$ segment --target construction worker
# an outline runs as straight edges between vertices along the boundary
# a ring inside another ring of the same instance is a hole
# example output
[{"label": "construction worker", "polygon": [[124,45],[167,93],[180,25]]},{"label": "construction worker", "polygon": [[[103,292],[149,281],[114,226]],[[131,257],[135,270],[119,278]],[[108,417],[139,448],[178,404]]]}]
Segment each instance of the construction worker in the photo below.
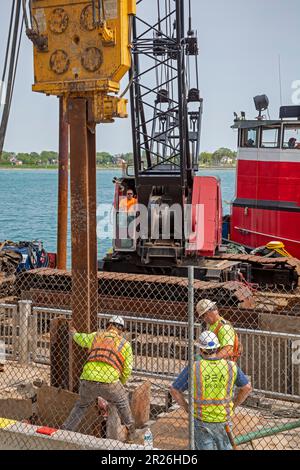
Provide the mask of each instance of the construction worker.
[{"label": "construction worker", "polygon": [[133,190],[129,189],[128,189],[126,194],[127,194],[126,198],[121,198],[119,207],[120,211],[129,212],[133,212],[134,208],[133,206],[137,204],[137,200],[134,196],[134,194]]},{"label": "construction worker", "polygon": [[[213,333],[209,331],[205,331],[200,335],[199,344],[201,359],[195,362],[193,367],[194,379],[194,416],[195,444],[196,450],[232,450],[232,446],[231,441],[233,440],[230,429],[231,421],[236,407],[242,404],[248,396],[252,389],[245,375],[234,362],[216,358],[220,349],[220,345],[217,336]],[[188,388],[188,367],[186,367],[172,385],[170,389],[170,392],[175,401],[188,413],[188,404],[184,397],[184,393]],[[239,391],[234,399],[234,386],[239,387]]]},{"label": "construction worker", "polygon": [[242,348],[239,342],[238,336],[231,324],[219,315],[218,309],[216,303],[208,299],[202,299],[197,303],[196,309],[200,319],[203,318],[211,332],[215,333],[218,338],[220,345],[220,349],[216,357],[236,361],[242,353]]},{"label": "construction worker", "polygon": [[75,431],[78,427],[90,405],[94,403],[99,397],[116,406],[122,421],[126,426],[128,430],[127,442],[135,439],[135,426],[134,419],[132,415],[127,393],[123,385],[126,383],[132,372],[133,361],[133,357],[131,345],[123,336],[125,326],[124,319],[119,316],[113,316],[109,321],[106,331],[102,332],[96,332],[89,334],[76,332],[75,328],[71,328],[71,333],[75,342],[82,347],[89,349],[89,355],[80,378],[80,397],[64,424],[62,428],[68,430]]}]

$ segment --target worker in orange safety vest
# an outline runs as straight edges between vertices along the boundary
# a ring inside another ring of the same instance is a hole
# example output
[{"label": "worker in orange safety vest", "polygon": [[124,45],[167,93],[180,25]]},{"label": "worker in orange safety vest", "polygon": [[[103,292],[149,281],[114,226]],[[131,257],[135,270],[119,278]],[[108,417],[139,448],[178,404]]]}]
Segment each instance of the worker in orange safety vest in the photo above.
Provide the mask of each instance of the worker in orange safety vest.
[{"label": "worker in orange safety vest", "polygon": [[230,360],[236,362],[242,353],[242,346],[239,341],[238,336],[231,323],[220,316],[216,303],[208,299],[202,299],[197,303],[196,309],[200,319],[203,318],[207,325],[209,330],[217,336],[220,344],[220,349],[216,356],[216,358]]},{"label": "worker in orange safety vest", "polygon": [[137,203],[137,199],[134,197],[134,193],[133,190],[129,189],[128,189],[126,194],[126,198],[124,197],[121,198],[120,201],[119,207],[120,211],[128,212],[132,212],[134,211],[134,207]]},{"label": "worker in orange safety vest", "polygon": [[84,333],[79,333],[72,327],[71,332],[74,341],[80,346],[89,350],[89,354],[87,360],[80,378],[80,397],[64,424],[63,423],[62,429],[73,431],[77,429],[87,410],[99,397],[116,406],[122,421],[128,429],[127,442],[132,441],[136,436],[134,419],[132,415],[127,392],[123,386],[127,381],[132,373],[133,361],[133,356],[131,344],[123,337],[125,327],[125,323],[123,318],[119,316],[113,316],[108,323],[107,329],[103,332],[95,332],[90,334]]}]

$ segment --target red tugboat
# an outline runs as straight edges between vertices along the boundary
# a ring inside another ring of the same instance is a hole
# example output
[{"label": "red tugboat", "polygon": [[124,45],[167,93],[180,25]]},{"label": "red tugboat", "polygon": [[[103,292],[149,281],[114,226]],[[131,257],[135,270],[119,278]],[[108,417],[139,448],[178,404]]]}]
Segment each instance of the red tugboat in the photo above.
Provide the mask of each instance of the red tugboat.
[{"label": "red tugboat", "polygon": [[259,114],[256,120],[247,120],[243,113],[241,118],[236,117],[233,128],[238,130],[238,158],[236,180],[236,196],[232,205],[231,224],[231,240],[251,248],[265,246],[271,241],[283,242],[287,251],[293,256],[300,259],[300,106],[290,106],[280,107],[280,120],[267,120],[262,116],[262,112],[268,109],[269,101],[266,95],[254,97],[255,104]]}]

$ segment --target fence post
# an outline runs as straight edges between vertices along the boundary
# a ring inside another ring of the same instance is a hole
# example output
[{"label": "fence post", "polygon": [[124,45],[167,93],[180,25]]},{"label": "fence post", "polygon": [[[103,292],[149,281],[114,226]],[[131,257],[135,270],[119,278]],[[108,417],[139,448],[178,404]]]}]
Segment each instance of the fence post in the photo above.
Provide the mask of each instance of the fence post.
[{"label": "fence post", "polygon": [[[17,360],[17,358],[19,347],[19,340],[17,335],[18,331],[17,332],[17,327],[19,323],[19,314],[18,305],[14,305],[12,311],[12,325],[11,346],[11,351],[12,355],[11,356],[13,361]],[[10,339],[9,342],[10,344]]]},{"label": "fence post", "polygon": [[34,311],[34,309],[33,308],[31,314],[29,318],[30,334],[29,349],[30,357],[31,361],[36,362],[37,358],[38,340],[38,313]]},{"label": "fence post", "polygon": [[189,363],[189,446],[190,450],[195,450],[194,431],[194,376],[193,372],[194,358],[194,267],[190,266],[188,269],[188,329]]},{"label": "fence post", "polygon": [[28,364],[28,360],[29,352],[28,348],[29,344],[29,319],[31,312],[32,301],[26,300],[22,300],[18,302],[19,308],[19,362],[22,364]]}]

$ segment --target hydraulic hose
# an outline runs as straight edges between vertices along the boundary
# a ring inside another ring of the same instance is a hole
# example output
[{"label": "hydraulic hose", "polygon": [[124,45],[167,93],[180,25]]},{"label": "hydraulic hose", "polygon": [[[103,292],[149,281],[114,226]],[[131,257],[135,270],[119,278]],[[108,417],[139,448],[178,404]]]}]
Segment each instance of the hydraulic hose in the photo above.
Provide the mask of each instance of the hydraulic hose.
[{"label": "hydraulic hose", "polygon": [[300,428],[300,420],[292,422],[288,423],[287,423],[277,426],[267,428],[263,428],[257,431],[255,431],[242,435],[235,437],[235,441],[236,445],[240,445],[243,444],[259,439],[266,437],[271,436],[287,431],[295,429]]}]

